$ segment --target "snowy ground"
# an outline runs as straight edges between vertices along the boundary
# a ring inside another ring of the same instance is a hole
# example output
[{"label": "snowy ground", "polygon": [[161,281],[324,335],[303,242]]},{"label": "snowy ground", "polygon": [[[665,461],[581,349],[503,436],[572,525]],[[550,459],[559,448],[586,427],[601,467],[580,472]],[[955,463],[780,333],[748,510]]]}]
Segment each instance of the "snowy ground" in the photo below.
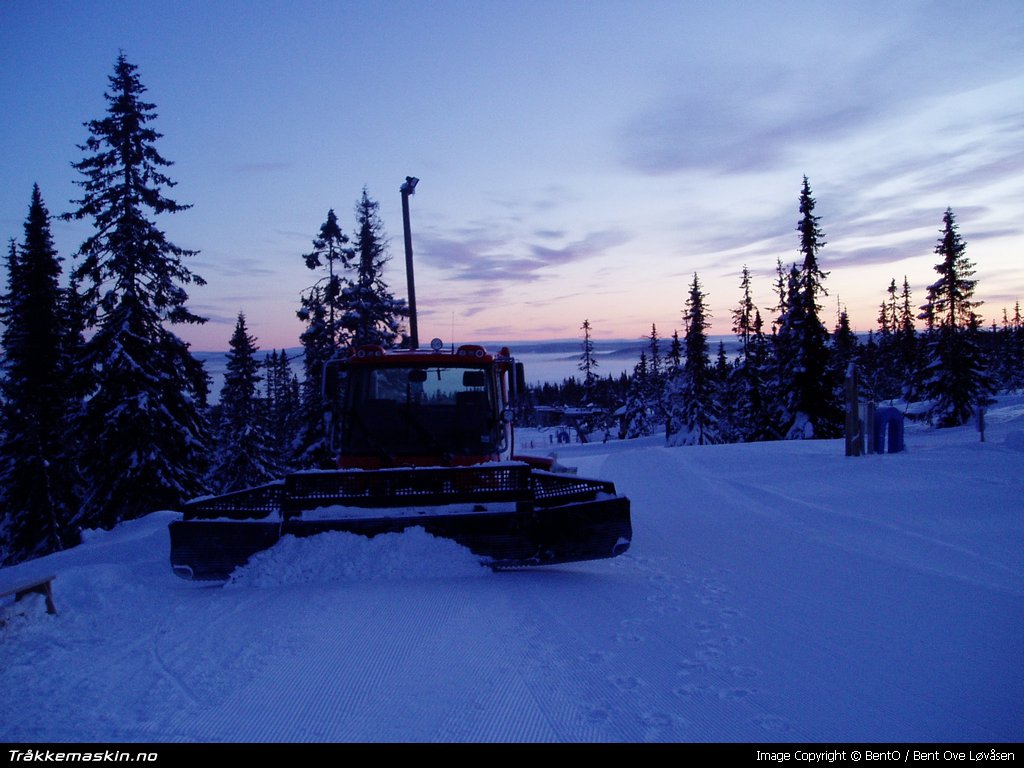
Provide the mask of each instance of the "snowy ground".
[{"label": "snowy ground", "polygon": [[[0,607],[0,741],[806,741],[1024,741],[1024,398],[1005,398],[989,412],[986,443],[971,428],[937,431],[909,428],[906,454],[845,458],[841,441],[664,449],[657,441],[560,446],[559,459],[585,474],[613,480],[632,500],[635,539],[629,552],[618,559],[503,573],[484,571],[461,547],[415,532],[369,540],[339,534],[283,543],[224,586],[184,582],[168,566],[167,511],[97,534],[77,549],[0,571],[0,587],[35,573],[53,572],[58,616],[47,616],[39,597]],[[522,439],[545,443],[547,434],[524,434]]]}]

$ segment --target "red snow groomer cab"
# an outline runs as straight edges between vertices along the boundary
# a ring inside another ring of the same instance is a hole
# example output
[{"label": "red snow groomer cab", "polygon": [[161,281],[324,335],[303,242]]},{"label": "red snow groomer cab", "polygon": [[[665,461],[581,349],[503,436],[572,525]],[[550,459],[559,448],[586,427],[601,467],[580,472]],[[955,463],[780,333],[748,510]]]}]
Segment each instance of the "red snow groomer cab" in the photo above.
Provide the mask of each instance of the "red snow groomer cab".
[{"label": "red snow groomer cab", "polygon": [[496,356],[476,344],[445,350],[437,339],[428,350],[389,349],[360,345],[326,365],[323,392],[336,468],[292,473],[277,482],[234,493],[195,500],[183,506],[183,519],[170,524],[171,562],[176,574],[191,579],[223,579],[255,553],[270,546],[284,535],[306,536],[329,531],[344,531],[369,537],[420,526],[433,535],[457,541],[493,568],[541,565],[614,557],[628,549],[632,535],[629,501],[610,482],[554,471],[551,459],[515,456],[514,426],[518,392],[524,391],[522,368],[504,347]]},{"label": "red snow groomer cab", "polygon": [[387,350],[379,346],[359,346],[343,358],[328,363],[324,394],[329,401],[341,404],[342,419],[331,428],[332,444],[340,468],[381,469],[391,467],[464,466],[511,460],[514,441],[512,408],[516,366],[506,347],[494,356],[480,345],[463,345],[448,352],[442,350],[440,341],[435,339],[430,350]]}]

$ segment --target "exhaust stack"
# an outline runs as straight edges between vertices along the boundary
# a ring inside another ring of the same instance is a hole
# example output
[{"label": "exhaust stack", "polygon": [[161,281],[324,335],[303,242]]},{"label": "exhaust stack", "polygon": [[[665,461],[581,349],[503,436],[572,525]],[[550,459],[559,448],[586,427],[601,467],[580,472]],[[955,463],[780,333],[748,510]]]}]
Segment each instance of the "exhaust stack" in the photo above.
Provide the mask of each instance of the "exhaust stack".
[{"label": "exhaust stack", "polygon": [[405,253],[406,265],[410,327],[410,334],[407,346],[411,349],[419,349],[416,306],[411,233],[408,197],[414,193],[419,180],[414,177],[407,176],[401,187]]}]

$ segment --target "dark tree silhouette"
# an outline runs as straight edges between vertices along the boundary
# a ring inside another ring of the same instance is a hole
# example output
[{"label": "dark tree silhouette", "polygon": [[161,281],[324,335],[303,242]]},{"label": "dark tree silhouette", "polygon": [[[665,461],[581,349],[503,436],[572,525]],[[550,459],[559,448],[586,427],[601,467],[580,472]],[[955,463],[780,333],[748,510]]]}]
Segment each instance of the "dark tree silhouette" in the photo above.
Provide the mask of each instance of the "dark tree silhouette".
[{"label": "dark tree silhouette", "polygon": [[923,308],[931,324],[927,341],[928,357],[924,378],[925,392],[931,400],[929,416],[932,423],[940,427],[957,426],[965,423],[976,409],[991,404],[995,385],[987,370],[987,366],[979,341],[980,319],[974,310],[982,303],[972,300],[977,281],[973,279],[974,266],[966,254],[966,244],[961,238],[953,211],[947,207],[943,217],[943,230],[934,251],[942,260],[934,267],[940,278],[928,287],[927,301]]},{"label": "dark tree silhouette", "polygon": [[202,413],[208,389],[207,376],[188,348],[166,325],[206,322],[187,308],[186,284],[203,285],[204,281],[188,269],[183,260],[196,253],[174,245],[149,217],[187,210],[163,193],[175,183],[161,170],[171,165],[154,146],[161,135],[148,125],[155,119],[154,105],[141,100],[146,90],[132,65],[120,54],[111,77],[106,118],[85,123],[91,135],[81,148],[88,156],[73,165],[84,177],[76,182],[85,192],[68,219],[91,219],[95,232],[80,246],[74,279],[82,281],[84,324],[92,333],[85,346],[83,365],[95,375],[77,427],[87,488],[79,519],[83,525],[108,527],[160,508],[174,508],[203,490],[208,434]]},{"label": "dark tree silhouette", "polygon": [[842,410],[836,395],[838,387],[830,368],[829,333],[821,321],[819,296],[827,295],[823,283],[827,275],[818,264],[818,253],[826,243],[818,223],[820,218],[813,213],[816,203],[805,175],[799,199],[799,210],[802,215],[798,223],[802,261],[794,273],[786,309],[779,321],[778,337],[780,354],[781,387],[783,399],[783,427],[786,438],[829,438],[839,435],[842,422]]},{"label": "dark tree silhouette", "polygon": [[38,188],[34,186],[24,230],[24,242],[19,249],[12,241],[7,261],[8,287],[2,298],[3,346],[0,411],[3,427],[3,440],[0,446],[0,564],[11,564],[77,544],[79,535],[68,525],[77,506],[73,452],[67,438],[75,395],[71,382],[74,366],[68,357],[71,332],[67,320],[68,303],[65,291],[60,288],[61,262],[52,240],[49,215]]},{"label": "dark tree silhouette", "polygon": [[265,401],[259,398],[260,366],[255,357],[257,351],[256,340],[248,332],[244,313],[240,312],[229,345],[224,383],[219,398],[219,421],[210,484],[216,491],[222,493],[243,489],[264,483],[281,474],[267,429]]}]

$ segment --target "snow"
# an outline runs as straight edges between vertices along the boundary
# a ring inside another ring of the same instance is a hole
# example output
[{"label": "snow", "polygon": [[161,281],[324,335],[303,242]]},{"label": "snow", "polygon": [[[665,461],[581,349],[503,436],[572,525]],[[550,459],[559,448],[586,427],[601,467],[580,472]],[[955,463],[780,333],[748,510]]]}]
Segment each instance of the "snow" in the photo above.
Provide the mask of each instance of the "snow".
[{"label": "snow", "polygon": [[[632,501],[634,537],[630,551],[615,559],[496,573],[480,567],[468,551],[416,529],[369,540],[338,533],[302,540],[287,537],[222,584],[184,582],[170,572],[167,524],[178,515],[165,511],[88,536],[79,548],[0,570],[0,586],[53,571],[57,616],[46,615],[41,596],[0,604],[0,739],[5,741],[674,742],[680,741],[783,742],[1021,742],[1024,730],[1024,397],[1004,397],[987,412],[985,443],[972,426],[938,431],[908,424],[904,454],[845,457],[841,440],[666,448],[659,438],[559,446],[559,460],[585,475],[612,480]],[[523,431],[519,440],[546,444],[546,436]]]},{"label": "snow", "polygon": [[244,566],[235,571],[226,586],[261,588],[292,585],[398,579],[420,580],[484,575],[488,571],[471,552],[452,541],[434,537],[417,526],[401,534],[390,533],[377,536],[371,539],[350,533],[330,532],[306,538],[285,535],[272,549],[258,553]]}]

